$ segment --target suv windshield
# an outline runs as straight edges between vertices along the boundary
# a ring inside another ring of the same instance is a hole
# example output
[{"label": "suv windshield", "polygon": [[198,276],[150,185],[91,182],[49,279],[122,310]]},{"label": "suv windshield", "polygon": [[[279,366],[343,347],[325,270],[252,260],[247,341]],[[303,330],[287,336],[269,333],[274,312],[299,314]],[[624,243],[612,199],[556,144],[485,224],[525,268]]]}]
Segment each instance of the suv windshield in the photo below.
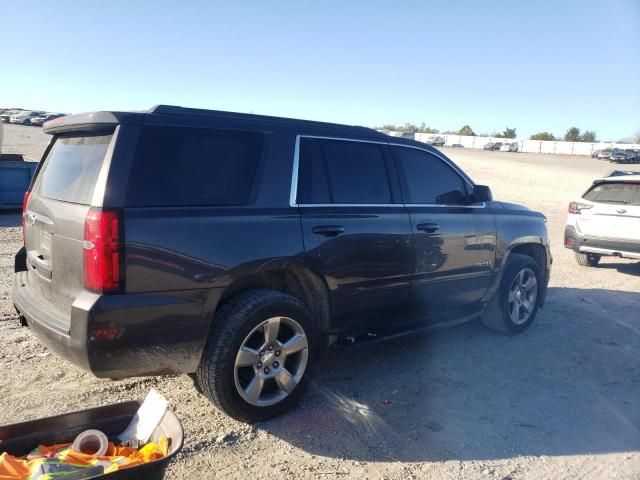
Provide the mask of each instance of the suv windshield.
[{"label": "suv windshield", "polygon": [[96,182],[108,147],[111,141],[112,134],[102,135],[87,135],[79,136],[62,136],[57,138],[46,159],[39,177],[39,183],[38,192],[41,196],[56,200],[82,204],[90,204]]}]

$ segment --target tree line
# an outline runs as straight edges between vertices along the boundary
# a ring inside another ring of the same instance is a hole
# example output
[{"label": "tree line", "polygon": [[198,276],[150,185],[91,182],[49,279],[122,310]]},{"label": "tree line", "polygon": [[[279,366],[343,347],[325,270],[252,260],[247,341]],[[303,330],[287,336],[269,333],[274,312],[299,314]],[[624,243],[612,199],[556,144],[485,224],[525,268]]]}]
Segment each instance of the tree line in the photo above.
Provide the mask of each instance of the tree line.
[{"label": "tree line", "polygon": [[591,130],[585,130],[582,134],[580,129],[576,127],[571,127],[566,132],[563,137],[556,137],[551,133],[546,131],[537,133],[530,136],[530,140],[560,141],[563,140],[569,142],[580,142],[595,143],[599,141],[597,138],[596,132]]},{"label": "tree line", "polygon": [[[402,125],[386,124],[381,127],[373,127],[379,130],[384,130],[404,132],[411,132],[435,134],[439,133],[468,136],[495,137],[495,138],[516,139],[516,128],[506,127],[502,132],[482,133],[477,135],[469,125],[465,125],[455,132],[451,130],[440,132],[440,130],[427,126],[424,122],[419,125],[408,123]],[[563,137],[558,137],[547,131],[539,132],[530,136],[530,140],[558,141],[595,143],[599,142],[595,131],[591,130],[586,130],[582,133],[579,127],[571,127],[565,133]]]}]

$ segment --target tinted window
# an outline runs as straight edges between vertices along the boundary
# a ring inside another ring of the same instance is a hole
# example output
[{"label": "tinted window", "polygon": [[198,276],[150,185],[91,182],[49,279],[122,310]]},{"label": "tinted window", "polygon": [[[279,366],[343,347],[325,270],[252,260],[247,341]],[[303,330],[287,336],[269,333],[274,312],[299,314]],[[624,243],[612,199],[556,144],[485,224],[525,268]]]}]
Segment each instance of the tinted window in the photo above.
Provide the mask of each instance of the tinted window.
[{"label": "tinted window", "polygon": [[57,138],[46,159],[39,177],[39,195],[53,199],[82,204],[90,204],[97,179],[108,147],[112,137],[112,134],[96,136],[69,136]]},{"label": "tinted window", "polygon": [[302,138],[300,146],[300,160],[298,202],[305,204],[322,204],[326,203],[345,204],[388,204],[392,202],[389,180],[381,144],[363,142]]},{"label": "tinted window", "polygon": [[624,204],[640,206],[640,184],[636,184],[619,182],[612,183],[602,183],[591,188],[584,196],[585,199],[595,202],[604,203]]},{"label": "tinted window", "polygon": [[419,204],[458,204],[465,203],[466,191],[463,178],[442,160],[424,151],[410,148],[393,147],[393,153],[402,174],[403,191],[406,203]]},{"label": "tinted window", "polygon": [[157,206],[240,205],[246,203],[252,188],[262,150],[263,137],[261,133],[178,127],[144,127],[139,140],[128,186],[127,206]]}]

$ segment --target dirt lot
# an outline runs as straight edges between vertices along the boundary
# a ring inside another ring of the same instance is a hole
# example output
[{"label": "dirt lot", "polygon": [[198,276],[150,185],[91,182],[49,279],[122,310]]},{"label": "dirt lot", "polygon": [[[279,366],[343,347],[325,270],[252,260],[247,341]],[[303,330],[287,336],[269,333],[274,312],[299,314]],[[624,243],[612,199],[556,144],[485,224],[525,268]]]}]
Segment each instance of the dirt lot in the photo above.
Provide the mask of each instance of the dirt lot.
[{"label": "dirt lot", "polygon": [[[0,425],[141,396],[152,386],[166,395],[185,426],[186,445],[167,475],[173,479],[208,478],[358,478],[381,479],[435,478],[640,478],[640,262],[606,259],[598,269],[578,267],[571,253],[561,247],[567,203],[586,188],[592,179],[610,170],[610,164],[587,158],[443,149],[478,182],[491,185],[497,199],[525,204],[548,215],[554,262],[547,304],[526,334],[510,338],[490,332],[476,322],[416,338],[399,340],[359,351],[333,352],[299,408],[287,416],[255,426],[242,425],[224,416],[193,390],[190,377],[140,378],[118,381],[100,380],[47,352],[27,329],[20,327],[12,306],[10,289],[14,254],[21,244],[19,215],[0,215],[0,366]],[[46,140],[35,128],[15,127],[5,130],[5,142],[36,156]]]}]

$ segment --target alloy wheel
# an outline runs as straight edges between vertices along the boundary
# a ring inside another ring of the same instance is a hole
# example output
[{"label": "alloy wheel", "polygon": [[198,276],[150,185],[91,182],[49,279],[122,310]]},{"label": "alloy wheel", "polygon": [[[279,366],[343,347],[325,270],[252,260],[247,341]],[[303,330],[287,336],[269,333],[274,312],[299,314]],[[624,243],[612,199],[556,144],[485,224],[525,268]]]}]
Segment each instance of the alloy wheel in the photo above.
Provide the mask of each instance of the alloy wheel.
[{"label": "alloy wheel", "polygon": [[508,297],[508,311],[511,321],[516,325],[521,325],[527,322],[530,318],[535,308],[537,297],[537,282],[535,274],[531,268],[522,268],[514,278],[511,284]]},{"label": "alloy wheel", "polygon": [[242,398],[251,405],[263,407],[273,405],[283,400],[291,394],[303,377],[307,364],[309,352],[307,337],[302,327],[294,320],[288,317],[277,316],[269,318],[254,328],[244,340],[236,356],[234,367],[234,377],[236,389]]}]

